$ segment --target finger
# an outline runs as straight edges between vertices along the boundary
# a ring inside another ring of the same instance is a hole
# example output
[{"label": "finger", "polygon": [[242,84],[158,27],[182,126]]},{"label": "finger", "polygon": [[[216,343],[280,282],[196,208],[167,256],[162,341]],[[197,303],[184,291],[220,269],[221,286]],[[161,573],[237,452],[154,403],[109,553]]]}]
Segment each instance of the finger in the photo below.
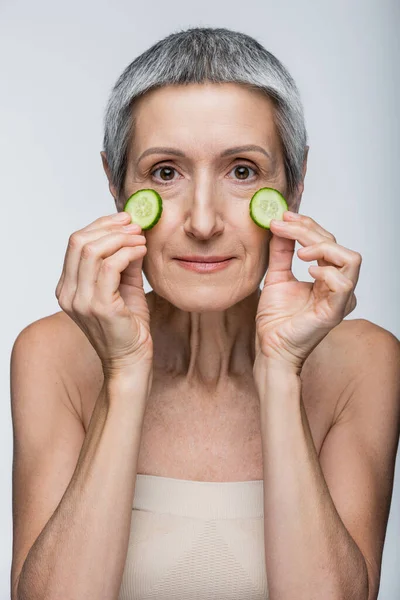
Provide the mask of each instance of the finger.
[{"label": "finger", "polygon": [[348,302],[346,306],[345,316],[347,316],[349,314],[356,308],[357,304],[357,300],[356,296],[353,291],[353,293]]},{"label": "finger", "polygon": [[267,273],[264,281],[264,285],[268,285],[281,282],[290,281],[298,281],[292,271],[292,263],[295,244],[295,240],[287,239],[278,235],[273,234],[270,240],[269,247],[269,257]]},{"label": "finger", "polygon": [[66,274],[67,266],[67,262],[68,252],[70,244],[70,240],[69,239],[68,244],[66,250],[64,254],[63,266],[61,275],[57,285],[55,293],[58,300],[59,297],[64,284]]},{"label": "finger", "polygon": [[360,254],[331,241],[326,241],[316,244],[301,248],[297,252],[298,257],[305,261],[317,260],[319,266],[330,266],[329,263],[334,266],[339,267],[339,270],[347,277],[353,281],[354,288],[358,281],[362,258]]},{"label": "finger", "polygon": [[353,293],[354,287],[353,282],[336,268],[332,266],[321,267],[313,265],[308,268],[311,275],[317,280],[315,284],[315,294],[318,299],[318,283],[320,284],[324,283],[331,292],[325,299],[329,306],[332,307],[337,315],[341,315],[342,319],[349,299]]},{"label": "finger", "polygon": [[121,230],[122,225],[117,223],[115,220],[108,218],[107,223],[109,225],[102,228],[90,229],[85,228],[77,231],[72,234],[69,239],[67,249],[65,255],[63,273],[59,285],[61,286],[60,293],[62,292],[65,304],[71,303],[76,291],[78,283],[78,277],[79,265],[81,258],[82,249],[85,244],[100,238],[107,233]]},{"label": "finger", "polygon": [[[101,229],[109,225],[109,226],[129,224],[131,220],[129,213],[122,211],[98,218],[84,228],[76,231],[73,235],[79,235],[87,231],[91,231],[94,229]],[[71,267],[75,266],[75,270],[72,272],[76,273],[77,260],[73,258],[75,254],[75,240],[71,242],[71,235],[70,237],[64,257],[63,267],[61,275],[56,288],[55,294],[58,299],[68,271],[68,276],[71,277]],[[71,283],[76,282],[76,277],[72,276]],[[72,264],[70,264],[70,258],[72,258]],[[71,247],[71,246],[73,246],[73,251]]]},{"label": "finger", "polygon": [[[59,280],[55,291],[55,295],[57,299],[59,299],[61,290],[63,285],[65,274],[64,266]],[[65,265],[65,261],[64,259],[64,263]]]},{"label": "finger", "polygon": [[301,222],[307,227],[316,231],[325,237],[326,237],[332,241],[336,242],[335,236],[330,232],[325,229],[313,219],[311,217],[290,211],[286,211],[283,215],[283,220],[290,222]]},{"label": "finger", "polygon": [[125,247],[120,249],[111,256],[103,261],[99,272],[97,282],[95,286],[95,296],[102,304],[107,305],[111,303],[115,294],[119,289],[121,281],[121,274],[132,262],[136,261],[138,272],[141,274],[142,260],[147,251],[147,247],[142,244],[135,247]]},{"label": "finger", "polygon": [[327,236],[322,234],[316,229],[310,228],[302,222],[272,220],[270,224],[270,228],[274,234],[298,241],[302,246],[306,246],[327,240]]},{"label": "finger", "polygon": [[83,307],[88,305],[95,293],[95,287],[97,283],[99,274],[103,266],[103,262],[124,247],[133,247],[146,244],[146,239],[144,236],[117,231],[103,236],[84,245],[81,254],[81,258],[78,269],[78,281],[74,303]]},{"label": "finger", "polygon": [[111,224],[117,224],[125,225],[131,223],[131,215],[124,211],[120,211],[122,212],[113,213],[109,215],[102,216],[98,218],[83,228],[86,232],[94,229],[100,229],[105,227]]}]

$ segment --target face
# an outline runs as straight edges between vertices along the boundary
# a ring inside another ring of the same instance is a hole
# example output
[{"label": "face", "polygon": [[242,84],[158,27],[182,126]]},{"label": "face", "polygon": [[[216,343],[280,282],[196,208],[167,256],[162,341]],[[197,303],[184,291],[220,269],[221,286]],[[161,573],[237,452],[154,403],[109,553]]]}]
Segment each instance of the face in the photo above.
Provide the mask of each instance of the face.
[{"label": "face", "polygon": [[[272,187],[280,191],[288,202],[281,144],[273,119],[273,103],[262,92],[232,83],[215,84],[208,83],[183,86],[170,86],[150,91],[135,104],[136,127],[128,153],[128,165],[122,200],[123,204],[136,190],[153,187],[163,199],[163,214],[154,228],[143,232],[147,240],[147,252],[143,261],[143,270],[154,291],[182,310],[190,312],[222,311],[237,303],[257,290],[268,266],[270,231],[258,227],[249,216],[249,203],[254,193],[262,187]],[[193,254],[226,256],[233,257],[224,269],[209,273],[200,273],[183,268],[175,258]],[[145,151],[156,147],[168,147],[172,153],[160,150],[141,156]],[[254,145],[261,148],[236,150],[234,147]]]}]

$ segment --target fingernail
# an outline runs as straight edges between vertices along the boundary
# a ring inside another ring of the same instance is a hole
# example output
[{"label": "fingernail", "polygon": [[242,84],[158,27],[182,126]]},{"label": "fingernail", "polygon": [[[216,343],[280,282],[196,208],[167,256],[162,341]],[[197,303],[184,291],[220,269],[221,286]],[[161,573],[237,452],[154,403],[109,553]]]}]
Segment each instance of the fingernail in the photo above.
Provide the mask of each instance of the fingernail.
[{"label": "fingernail", "polygon": [[124,212],[119,212],[113,216],[113,219],[119,221],[124,221],[129,216],[128,213]]},{"label": "fingernail", "polygon": [[129,232],[139,231],[140,229],[139,225],[138,225],[134,223],[127,225],[122,227],[123,230]]},{"label": "fingernail", "polygon": [[289,219],[290,218],[297,219],[301,219],[301,215],[298,215],[300,214],[294,212],[288,211],[288,215],[290,215]]}]

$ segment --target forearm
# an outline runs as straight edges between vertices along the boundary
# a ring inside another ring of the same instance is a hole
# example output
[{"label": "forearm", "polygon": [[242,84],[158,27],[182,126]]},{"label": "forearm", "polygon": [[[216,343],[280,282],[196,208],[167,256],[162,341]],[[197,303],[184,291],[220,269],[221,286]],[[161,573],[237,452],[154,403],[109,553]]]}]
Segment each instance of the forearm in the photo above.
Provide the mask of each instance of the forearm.
[{"label": "forearm", "polygon": [[346,529],[335,507],[321,469],[301,397],[301,378],[294,374],[276,371],[265,364],[254,377],[260,400],[260,411],[264,473],[264,526],[266,567],[270,600],[355,600],[368,600],[368,577],[364,559],[358,547]]},{"label": "forearm", "polygon": [[18,587],[18,600],[50,600],[62,598],[69,600],[110,600],[118,597],[128,546],[136,474],[142,427],[149,388],[149,378],[146,374],[142,376],[105,382],[98,398],[73,476],[57,508],[29,552],[21,572]]}]

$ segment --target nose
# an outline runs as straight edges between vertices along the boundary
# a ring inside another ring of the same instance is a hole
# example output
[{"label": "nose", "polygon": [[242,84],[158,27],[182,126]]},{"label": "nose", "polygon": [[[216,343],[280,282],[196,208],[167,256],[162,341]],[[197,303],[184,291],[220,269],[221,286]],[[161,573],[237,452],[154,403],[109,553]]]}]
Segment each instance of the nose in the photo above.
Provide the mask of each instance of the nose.
[{"label": "nose", "polygon": [[216,189],[215,183],[203,181],[202,184],[195,185],[193,191],[192,196],[189,201],[184,227],[185,232],[189,235],[198,239],[207,239],[222,232],[224,228],[223,209],[223,203]]}]

